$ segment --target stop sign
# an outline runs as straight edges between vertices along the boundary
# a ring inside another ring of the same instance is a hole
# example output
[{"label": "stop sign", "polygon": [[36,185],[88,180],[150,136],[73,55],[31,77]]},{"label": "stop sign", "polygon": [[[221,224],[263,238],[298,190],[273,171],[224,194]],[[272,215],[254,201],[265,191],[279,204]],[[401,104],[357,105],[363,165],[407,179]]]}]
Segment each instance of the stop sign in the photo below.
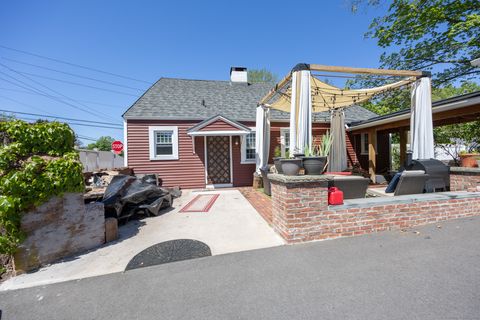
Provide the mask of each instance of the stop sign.
[{"label": "stop sign", "polygon": [[113,143],[112,141],[112,146],[111,146],[113,151],[115,152],[113,153],[119,154],[123,151],[123,147],[124,147],[123,143],[120,141],[115,141]]}]

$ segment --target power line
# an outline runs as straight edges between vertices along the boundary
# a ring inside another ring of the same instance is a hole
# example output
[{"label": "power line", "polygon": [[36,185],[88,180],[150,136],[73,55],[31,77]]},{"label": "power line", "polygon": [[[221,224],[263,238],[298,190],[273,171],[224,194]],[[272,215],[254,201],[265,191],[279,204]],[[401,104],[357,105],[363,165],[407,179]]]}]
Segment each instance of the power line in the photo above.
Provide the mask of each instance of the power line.
[{"label": "power line", "polygon": [[0,76],[0,80],[2,80],[22,88],[47,97],[57,102],[59,102],[68,105],[73,108],[78,109],[87,113],[91,115],[98,116],[98,115],[82,108],[69,103],[58,98],[54,96],[48,94],[43,91],[41,91],[34,87],[16,78],[1,71],[0,70],[0,74],[6,75],[7,76],[25,85],[20,85],[17,83],[11,81],[1,77]]},{"label": "power line", "polygon": [[[80,126],[90,127],[99,128],[113,129],[118,130],[123,130],[122,128],[106,126],[98,125],[82,124],[84,123],[77,123],[65,121],[64,123],[69,124],[67,125]],[[17,117],[18,119],[22,120],[33,121],[37,121],[41,119],[36,118],[21,117]]]},{"label": "power line", "polygon": [[38,108],[35,106],[22,102],[12,98],[1,95],[0,94],[0,98],[6,99],[11,101],[25,106],[41,112],[49,113],[49,112],[42,109]]},{"label": "power line", "polygon": [[73,63],[45,56],[37,54],[22,50],[16,49],[2,45],[0,45],[0,48],[25,54],[52,61],[59,63],[61,63],[79,68],[81,68],[101,73],[107,74],[111,76],[115,76],[121,78],[144,83],[151,84],[151,83],[146,81],[137,79],[130,77],[117,74],[89,67]]},{"label": "power line", "polygon": [[98,79],[85,76],[72,73],[59,70],[34,64],[29,63],[6,57],[1,57],[5,60],[8,60],[13,62],[16,63],[31,66],[42,69],[51,71],[68,75],[76,77],[85,79],[99,82],[107,84],[139,91],[144,91],[144,89],[142,89],[112,82]]},{"label": "power line", "polygon": [[[31,91],[27,91],[16,89],[10,88],[0,87],[0,90],[4,90],[22,93],[27,94],[38,95],[43,96],[47,96],[46,94],[38,93]],[[93,104],[100,105],[113,108],[124,108],[124,106],[122,106],[107,104],[93,101],[80,99],[74,99],[77,101]],[[4,80],[6,79],[1,78],[0,79]]]},{"label": "power line", "polygon": [[[53,89],[36,81],[29,77],[20,73],[1,63],[0,62],[0,66],[2,66],[6,68],[12,72],[14,72],[31,81],[49,90],[54,93],[77,103],[86,108],[91,110],[95,113],[99,114],[103,114],[104,116],[109,117],[109,115],[107,115],[101,112],[98,112],[83,104]],[[56,97],[50,96],[49,94],[49,97],[55,99],[53,100],[61,101],[75,108],[79,109],[83,111],[91,114],[91,112],[86,111],[79,107],[65,101]],[[17,81],[25,83],[21,81],[9,75],[8,74],[9,77],[14,79]],[[36,92],[40,91],[42,93],[46,93],[34,88]],[[27,84],[27,86],[32,87],[32,86]],[[4,73],[0,71],[0,73],[6,74]]]},{"label": "power line", "polygon": [[0,108],[0,112],[10,112],[10,113],[26,115],[37,116],[50,118],[75,121],[90,123],[101,124],[117,126],[120,128],[124,128],[122,126],[115,123],[103,122],[95,121],[80,119],[71,118],[56,116],[51,116],[42,114],[30,113],[16,111],[1,109]]},{"label": "power line", "polygon": [[77,137],[84,140],[94,141],[98,140],[90,137],[86,137],[81,135],[77,135]]},{"label": "power line", "polygon": [[11,70],[23,75],[28,75],[40,78],[56,81],[63,83],[85,87],[100,90],[114,93],[119,94],[137,97],[137,95],[132,94],[114,90],[106,88],[98,87],[71,81],[55,78],[27,72],[23,72],[15,69],[11,69]]}]

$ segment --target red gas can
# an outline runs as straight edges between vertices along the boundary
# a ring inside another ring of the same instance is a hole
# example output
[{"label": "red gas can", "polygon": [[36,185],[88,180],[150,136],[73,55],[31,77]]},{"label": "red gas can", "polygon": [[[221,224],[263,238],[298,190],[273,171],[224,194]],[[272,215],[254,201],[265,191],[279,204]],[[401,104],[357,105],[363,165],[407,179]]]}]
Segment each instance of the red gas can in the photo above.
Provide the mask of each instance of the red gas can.
[{"label": "red gas can", "polygon": [[343,204],[343,192],[339,189],[336,187],[330,187],[328,190],[328,201],[329,205],[339,205]]}]

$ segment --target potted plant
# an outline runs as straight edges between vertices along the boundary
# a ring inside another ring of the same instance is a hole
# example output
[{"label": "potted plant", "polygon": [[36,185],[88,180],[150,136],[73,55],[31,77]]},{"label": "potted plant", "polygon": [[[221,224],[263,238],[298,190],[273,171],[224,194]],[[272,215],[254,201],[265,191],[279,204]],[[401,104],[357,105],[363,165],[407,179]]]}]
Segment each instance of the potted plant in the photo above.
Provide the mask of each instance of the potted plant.
[{"label": "potted plant", "polygon": [[280,160],[282,159],[281,154],[281,150],[280,146],[276,146],[274,150],[274,155],[273,159],[275,168],[277,172],[277,173],[282,174],[283,172],[281,166]]},{"label": "potted plant", "polygon": [[480,154],[477,152],[469,152],[463,151],[458,155],[460,156],[461,164],[462,167],[477,167],[480,165],[476,162],[480,159]]},{"label": "potted plant", "polygon": [[290,158],[290,156],[288,152],[286,152],[286,158],[284,158],[280,159],[281,169],[283,173],[284,174],[290,176],[294,176],[298,175],[299,172],[302,167],[302,159],[294,158]]},{"label": "potted plant", "polygon": [[305,175],[319,175],[323,173],[326,167],[327,163],[327,157],[330,151],[333,141],[333,137],[327,130],[326,134],[322,136],[322,140],[320,145],[314,146],[305,146],[305,155],[303,158],[303,166],[305,170]]}]

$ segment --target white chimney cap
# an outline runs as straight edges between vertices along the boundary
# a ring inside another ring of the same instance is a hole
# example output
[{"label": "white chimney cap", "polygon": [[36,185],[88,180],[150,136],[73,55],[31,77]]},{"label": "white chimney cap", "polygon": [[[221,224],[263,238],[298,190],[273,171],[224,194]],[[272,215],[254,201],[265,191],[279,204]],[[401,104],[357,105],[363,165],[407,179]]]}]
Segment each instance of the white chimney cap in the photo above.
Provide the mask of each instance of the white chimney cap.
[{"label": "white chimney cap", "polygon": [[230,81],[235,82],[248,82],[247,69],[246,67],[231,67],[230,70]]}]

